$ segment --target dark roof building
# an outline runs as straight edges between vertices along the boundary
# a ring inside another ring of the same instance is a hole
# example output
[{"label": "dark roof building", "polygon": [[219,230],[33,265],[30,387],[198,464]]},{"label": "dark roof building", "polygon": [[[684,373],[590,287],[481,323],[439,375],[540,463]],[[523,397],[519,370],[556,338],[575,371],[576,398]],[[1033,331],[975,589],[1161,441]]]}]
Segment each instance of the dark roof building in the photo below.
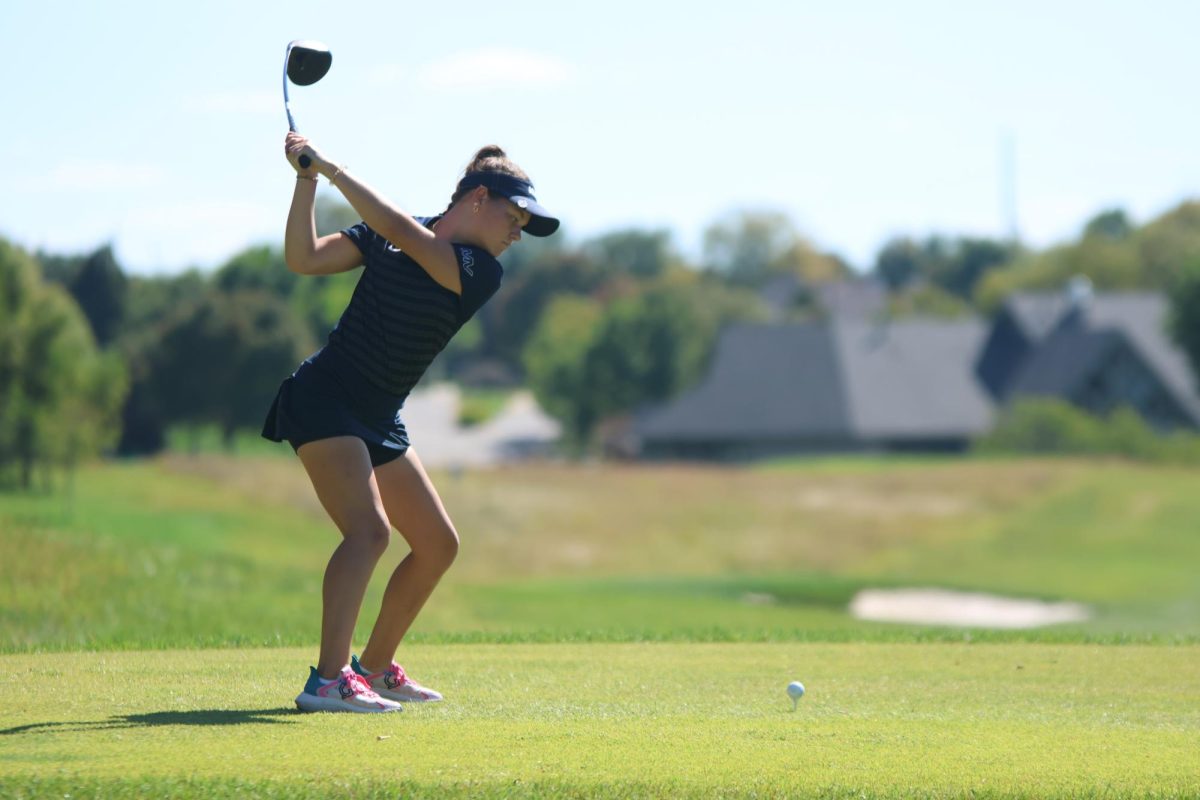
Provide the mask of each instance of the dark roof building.
[{"label": "dark roof building", "polygon": [[852,314],[806,323],[730,326],[720,337],[708,374],[697,386],[672,401],[636,415],[632,428],[642,454],[649,457],[736,459],[794,452],[919,450],[959,451],[992,428],[996,410],[1024,396],[1058,397],[1091,412],[1104,415],[1124,405],[1135,409],[1148,423],[1161,430],[1200,427],[1200,398],[1188,359],[1166,334],[1168,307],[1165,297],[1147,292],[1092,295],[1086,281],[1076,281],[1067,293],[1017,294],[1010,298],[988,327],[978,320],[952,321],[919,318],[880,323]]},{"label": "dark roof building", "polygon": [[985,332],[981,323],[916,320],[881,324],[845,319],[830,322],[777,325],[741,325],[729,327],[720,337],[708,375],[697,387],[664,406],[644,411],[633,424],[643,454],[652,457],[741,458],[784,452],[905,449],[958,450],[991,426],[992,404],[972,373],[972,366]]},{"label": "dark roof building", "polygon": [[1149,424],[1161,430],[1200,426],[1200,401],[1192,371],[1183,351],[1171,341],[1166,332],[1168,304],[1161,294],[1138,292],[1092,295],[1077,284],[1070,294],[1029,294],[1013,296],[998,314],[975,370],[996,401],[1009,403],[1022,396],[1057,396],[1095,414],[1106,414],[1123,405],[1136,409]]}]

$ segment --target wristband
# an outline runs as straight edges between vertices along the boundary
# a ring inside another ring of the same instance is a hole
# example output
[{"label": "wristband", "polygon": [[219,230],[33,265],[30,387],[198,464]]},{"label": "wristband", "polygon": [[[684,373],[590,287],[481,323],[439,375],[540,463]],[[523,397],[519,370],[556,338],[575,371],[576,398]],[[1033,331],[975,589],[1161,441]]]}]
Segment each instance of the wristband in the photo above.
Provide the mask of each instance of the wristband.
[{"label": "wristband", "polygon": [[329,178],[328,181],[331,186],[336,186],[335,181],[346,169],[346,165],[340,165],[336,170]]},{"label": "wristband", "polygon": [[310,177],[297,174],[297,180],[309,180],[315,182],[318,180],[316,177]]}]

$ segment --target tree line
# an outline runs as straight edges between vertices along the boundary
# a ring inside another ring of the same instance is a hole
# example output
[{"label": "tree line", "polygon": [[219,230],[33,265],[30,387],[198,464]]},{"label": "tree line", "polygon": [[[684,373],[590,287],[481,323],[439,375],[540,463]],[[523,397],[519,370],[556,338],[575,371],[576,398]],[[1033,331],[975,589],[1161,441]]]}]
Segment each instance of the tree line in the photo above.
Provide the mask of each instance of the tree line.
[{"label": "tree line", "polygon": [[[1139,227],[1121,210],[1106,210],[1087,222],[1075,240],[1039,251],[1009,241],[963,236],[896,237],[884,244],[870,268],[859,274],[840,258],[813,245],[783,214],[743,211],[706,229],[698,264],[677,251],[668,230],[617,230],[576,243],[562,237],[525,241],[505,255],[503,288],[433,364],[434,375],[470,383],[530,386],[544,408],[562,422],[570,447],[586,450],[602,422],[672,396],[701,378],[721,326],[734,321],[779,320],[782,313],[767,302],[767,288],[784,277],[798,288],[781,319],[809,319],[823,312],[803,288],[830,281],[874,279],[887,288],[888,314],[989,314],[1011,291],[1039,289],[1060,290],[1074,275],[1086,274],[1099,290],[1141,288],[1168,292],[1173,300],[1172,332],[1189,353],[1200,354],[1200,203],[1186,202]],[[256,430],[279,381],[322,343],[352,294],[359,271],[330,276],[299,276],[286,269],[279,244],[251,246],[214,270],[163,276],[133,276],[121,268],[108,245],[88,254],[28,253],[0,239],[0,482],[30,485],[39,470],[69,469],[77,460],[101,453],[136,455],[161,451],[169,428],[217,427],[230,443],[238,430]],[[357,221],[348,206],[320,202],[318,232],[334,232]]]}]

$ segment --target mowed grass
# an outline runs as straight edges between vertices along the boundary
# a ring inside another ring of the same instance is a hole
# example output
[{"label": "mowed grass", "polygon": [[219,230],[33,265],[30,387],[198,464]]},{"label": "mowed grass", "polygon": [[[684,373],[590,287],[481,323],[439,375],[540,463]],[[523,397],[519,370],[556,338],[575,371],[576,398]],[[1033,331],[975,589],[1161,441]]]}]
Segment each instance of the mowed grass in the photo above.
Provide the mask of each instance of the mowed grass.
[{"label": "mowed grass", "polygon": [[[0,494],[0,796],[7,797],[868,797],[1175,797],[1200,795],[1200,499],[1191,470],[1114,462],[836,459],[771,465],[757,469],[547,464],[433,476],[462,536],[461,555],[400,652],[412,674],[447,693],[447,702],[386,717],[301,715],[290,707],[316,651],[322,569],[337,539],[295,458],[275,453],[234,458],[211,455],[98,465],[80,472],[68,494]],[[881,586],[937,586],[1089,603],[1096,618],[1082,624],[1012,632],[863,623],[846,612],[856,590]],[[398,538],[372,582],[355,642],[362,646],[388,573],[406,550]],[[796,678],[810,690],[794,713],[783,689]]]},{"label": "mowed grass", "polygon": [[[405,660],[415,676],[442,689],[448,700],[388,716],[302,715],[289,707],[303,680],[308,648],[0,655],[0,794],[6,797],[329,797],[717,797],[1185,797],[1200,792],[1200,646],[846,643],[406,645]],[[783,689],[794,678],[809,688],[795,713]]]},{"label": "mowed grass", "polygon": [[[434,476],[463,540],[460,557],[413,630],[413,641],[925,641],[963,638],[1040,641],[1196,641],[1200,636],[1200,498],[1192,470],[1113,462],[842,459],[752,469],[542,465]],[[0,650],[309,645],[316,640],[322,570],[337,539],[295,458],[198,456],[101,465],[81,471],[70,494],[0,494]],[[881,586],[937,586],[1088,603],[1096,615],[1087,623],[1019,633],[863,623],[845,609],[858,588]],[[390,568],[406,551],[398,537],[370,589],[359,633],[364,637]]]}]

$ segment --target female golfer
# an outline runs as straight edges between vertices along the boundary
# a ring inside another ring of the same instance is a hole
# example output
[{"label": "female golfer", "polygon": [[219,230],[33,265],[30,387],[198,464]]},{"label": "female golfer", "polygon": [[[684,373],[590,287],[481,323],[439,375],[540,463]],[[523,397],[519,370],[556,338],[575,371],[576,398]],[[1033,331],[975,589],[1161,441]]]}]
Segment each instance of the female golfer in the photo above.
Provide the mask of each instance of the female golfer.
[{"label": "female golfer", "polygon": [[[342,536],[324,572],[320,656],[295,704],[304,711],[384,712],[402,709],[401,702],[440,700],[442,695],[415,682],[394,659],[397,647],[458,551],[458,534],[409,440],[400,412],[406,397],[447,342],[498,289],[503,271],[496,258],[521,238],[522,230],[537,237],[552,235],[560,223],[536,202],[529,179],[497,146],[484,147],[475,156],[457,185],[447,210],[437,217],[415,218],[396,207],[346,169],[322,156],[303,136],[289,132],[284,150],[298,177],[286,226],[285,259],[292,272],[320,276],[365,266],[350,301],[324,347],[303,362],[282,384],[265,421],[263,436],[274,441],[289,441],[303,463],[318,497]],[[351,638],[370,576],[389,543],[392,526],[403,536],[411,549],[390,578],[374,628],[360,657],[351,657]],[[337,234],[317,237],[313,213],[318,173],[338,189],[364,221]],[[299,165],[302,154],[312,160],[309,167]]]}]

